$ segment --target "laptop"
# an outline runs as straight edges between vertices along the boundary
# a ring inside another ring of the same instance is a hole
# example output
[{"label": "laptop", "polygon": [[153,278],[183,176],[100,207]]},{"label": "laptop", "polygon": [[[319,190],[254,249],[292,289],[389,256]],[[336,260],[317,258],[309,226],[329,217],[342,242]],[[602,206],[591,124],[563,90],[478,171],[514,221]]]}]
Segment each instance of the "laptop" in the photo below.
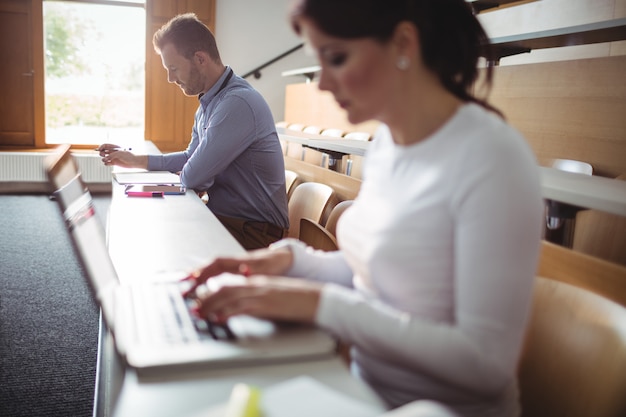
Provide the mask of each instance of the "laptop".
[{"label": "laptop", "polygon": [[[91,194],[84,183],[68,145],[62,145],[46,161],[46,172],[62,214],[77,257],[83,267],[92,295],[101,309],[103,320],[113,336],[116,350],[129,366],[135,368],[139,374],[201,367],[218,368],[245,366],[322,358],[335,355],[337,344],[332,336],[317,327],[288,323],[280,323],[242,315],[232,318],[223,326],[197,319],[189,313],[189,301],[182,296],[181,282],[159,282],[147,283],[139,278],[136,284],[121,284],[109,255],[103,228],[96,214]],[[223,274],[208,281],[213,288],[246,280],[241,275]]]}]

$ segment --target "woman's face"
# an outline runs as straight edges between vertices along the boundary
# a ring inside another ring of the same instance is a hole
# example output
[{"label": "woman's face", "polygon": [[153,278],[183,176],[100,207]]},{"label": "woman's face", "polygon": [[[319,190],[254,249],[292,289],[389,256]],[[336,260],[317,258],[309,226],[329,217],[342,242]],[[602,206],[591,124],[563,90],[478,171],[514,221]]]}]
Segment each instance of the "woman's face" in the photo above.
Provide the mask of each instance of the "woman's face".
[{"label": "woman's face", "polygon": [[311,20],[301,18],[300,23],[301,33],[310,46],[316,53],[322,69],[319,84],[319,89],[331,92],[339,106],[346,110],[350,122],[354,124],[373,119],[381,120],[392,91],[390,87],[394,74],[394,67],[390,51],[384,44],[368,38],[350,39],[331,37],[320,30]]}]

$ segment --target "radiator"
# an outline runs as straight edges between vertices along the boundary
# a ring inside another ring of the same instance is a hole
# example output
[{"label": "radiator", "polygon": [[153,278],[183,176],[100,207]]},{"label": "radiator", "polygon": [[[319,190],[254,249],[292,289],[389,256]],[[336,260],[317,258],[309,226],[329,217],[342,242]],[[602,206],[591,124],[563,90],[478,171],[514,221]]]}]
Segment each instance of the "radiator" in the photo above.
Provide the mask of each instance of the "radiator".
[{"label": "radiator", "polygon": [[[0,152],[0,182],[47,182],[44,164],[45,158],[51,153],[45,152]],[[83,154],[78,152],[73,154],[81,171],[82,176],[85,183],[110,183],[112,166],[107,167],[102,164],[100,156],[96,154]]]}]

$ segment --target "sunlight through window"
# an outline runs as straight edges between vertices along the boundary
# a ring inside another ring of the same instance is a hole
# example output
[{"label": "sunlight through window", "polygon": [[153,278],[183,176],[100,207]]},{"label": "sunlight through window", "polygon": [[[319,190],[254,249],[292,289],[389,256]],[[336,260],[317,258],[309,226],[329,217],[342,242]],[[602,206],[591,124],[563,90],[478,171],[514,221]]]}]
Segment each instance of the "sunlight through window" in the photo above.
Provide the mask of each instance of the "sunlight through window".
[{"label": "sunlight through window", "polygon": [[44,1],[45,63],[46,71],[45,83],[46,143],[99,144],[104,142],[125,143],[144,140],[145,52],[145,9],[141,6],[127,6],[131,3],[141,4],[145,2],[124,1],[124,5],[99,4],[61,1]]}]

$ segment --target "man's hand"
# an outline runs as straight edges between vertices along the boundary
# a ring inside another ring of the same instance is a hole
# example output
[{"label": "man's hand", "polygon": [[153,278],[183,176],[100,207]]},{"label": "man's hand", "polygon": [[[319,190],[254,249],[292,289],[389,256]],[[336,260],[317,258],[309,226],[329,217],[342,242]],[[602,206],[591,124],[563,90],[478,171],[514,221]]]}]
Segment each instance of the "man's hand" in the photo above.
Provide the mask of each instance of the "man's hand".
[{"label": "man's hand", "polygon": [[121,148],[117,145],[111,144],[102,144],[96,149],[102,158],[104,165],[109,166],[114,165],[127,168],[138,168],[147,169],[148,163],[148,159],[147,155],[136,155],[126,150]]}]

